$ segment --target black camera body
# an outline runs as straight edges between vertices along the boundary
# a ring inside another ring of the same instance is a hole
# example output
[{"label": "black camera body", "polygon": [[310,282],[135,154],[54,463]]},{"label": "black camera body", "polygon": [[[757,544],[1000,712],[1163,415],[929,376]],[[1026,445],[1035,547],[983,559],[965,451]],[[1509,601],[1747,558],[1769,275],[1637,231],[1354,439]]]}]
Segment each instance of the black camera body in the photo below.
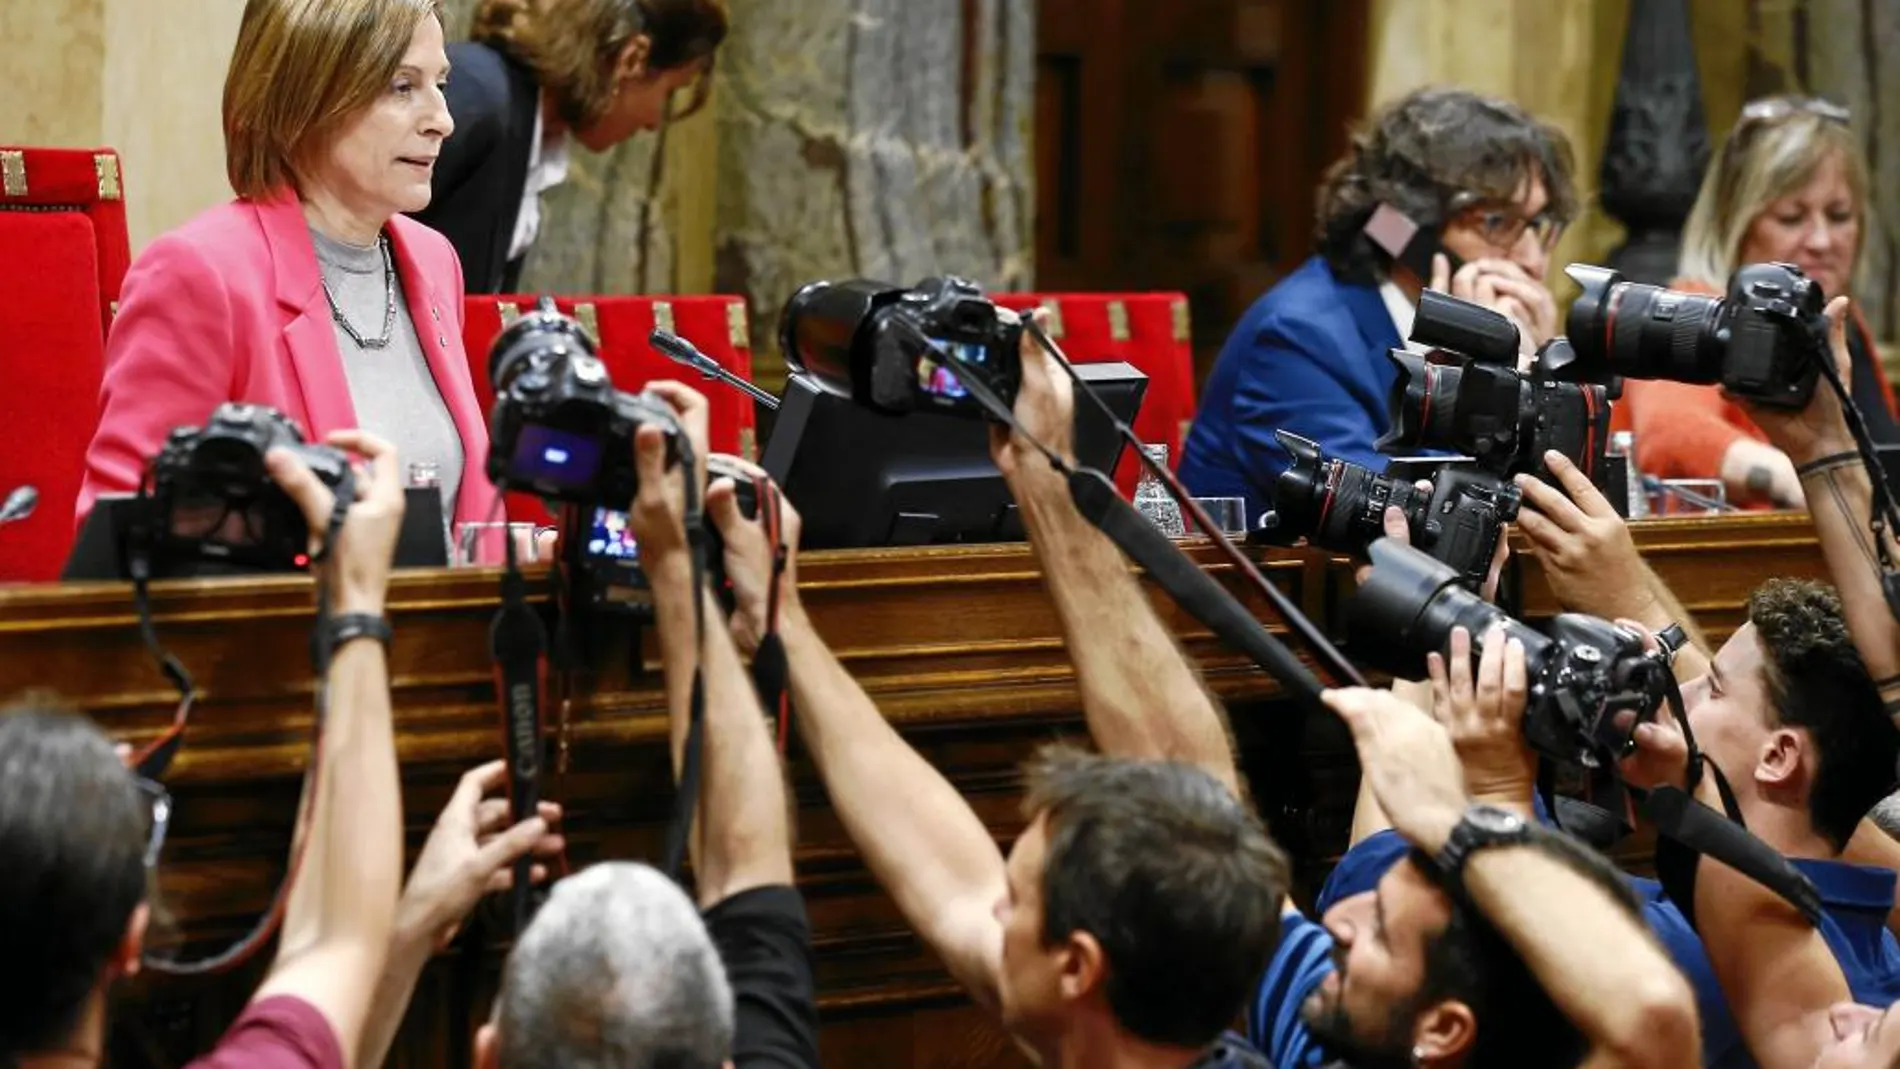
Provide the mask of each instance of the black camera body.
[{"label": "black camera body", "polygon": [[806,374],[826,390],[874,410],[895,415],[921,410],[985,416],[963,378],[976,374],[1007,405],[1013,405],[1020,383],[1020,319],[996,307],[976,284],[956,277],[926,278],[911,290],[864,279],[806,284],[788,300],[780,321],[781,352],[793,370]]},{"label": "black camera body", "polygon": [[1404,479],[1374,473],[1360,465],[1325,456],[1316,443],[1285,431],[1276,431],[1276,436],[1294,460],[1277,480],[1274,509],[1265,520],[1269,540],[1289,543],[1303,536],[1313,546],[1363,556],[1368,546],[1384,536],[1383,515],[1389,505],[1405,513],[1412,542],[1461,576],[1474,589],[1484,582],[1501,534],[1501,525],[1517,517],[1522,495],[1515,485],[1488,473],[1449,465],[1437,472],[1429,494]]},{"label": "black camera body", "polygon": [[1518,372],[1519,336],[1516,326],[1502,314],[1434,291],[1423,292],[1411,339],[1469,359],[1463,364],[1432,363],[1414,352],[1393,349],[1388,355],[1399,371],[1390,396],[1391,429],[1376,444],[1383,451],[1397,447],[1456,451],[1473,456],[1483,468],[1506,480],[1520,473],[1547,477],[1543,456],[1550,451],[1560,452],[1599,486],[1607,465],[1611,401],[1620,391],[1616,386],[1562,381],[1558,371],[1577,364],[1569,341],[1554,338],[1539,349],[1531,373]]},{"label": "black camera body", "polygon": [[308,566],[309,529],[301,508],[272,480],[264,464],[268,451],[280,447],[298,456],[319,480],[334,490],[350,470],[346,454],[326,445],[308,443],[295,423],[273,407],[231,401],[218,406],[202,427],[176,427],[149,466],[150,491],[134,523],[133,540],[168,557],[197,557],[271,571],[299,570]]},{"label": "black camera body", "polygon": [[1766,406],[1794,410],[1805,408],[1815,388],[1822,360],[1829,359],[1824,295],[1820,286],[1792,264],[1766,263],[1741,266],[1730,279],[1726,296],[1718,298],[1625,281],[1618,271],[1574,263],[1565,270],[1584,290],[1571,309],[1567,324],[1580,374],[1592,378],[1608,375],[1720,385],[1728,392]]},{"label": "black camera body", "polygon": [[495,392],[486,472],[497,486],[570,503],[631,502],[639,489],[632,444],[638,428],[651,422],[668,429],[668,464],[676,461],[677,422],[671,410],[661,401],[616,390],[591,338],[577,322],[557,312],[552,300],[544,297],[535,311],[521,317],[500,334],[490,351],[490,374]]},{"label": "black camera body", "polygon": [[[597,505],[581,515],[591,519],[591,529],[572,540],[578,552],[577,573],[581,577],[586,603],[594,609],[627,615],[650,623],[654,617],[650,583],[643,569],[638,545],[632,534],[626,512]],[[744,517],[757,518],[759,493],[751,475],[721,456],[707,458],[707,484],[727,477],[735,482],[737,504]],[[708,515],[704,521],[707,576],[727,613],[733,609],[730,583],[725,571],[723,539]]]},{"label": "black camera body", "polygon": [[1472,635],[1474,660],[1483,635],[1495,625],[1523,643],[1529,687],[1524,721],[1527,741],[1541,755],[1591,768],[1602,768],[1629,751],[1635,725],[1651,719],[1667,698],[1671,671],[1663,656],[1646,652],[1641,635],[1606,621],[1577,613],[1555,617],[1547,634],[1531,629],[1464,587],[1457,572],[1415,549],[1386,539],[1368,547],[1374,569],[1356,593],[1349,613],[1349,637],[1355,659],[1402,677],[1419,678],[1428,652],[1447,650],[1452,628],[1462,626]]}]

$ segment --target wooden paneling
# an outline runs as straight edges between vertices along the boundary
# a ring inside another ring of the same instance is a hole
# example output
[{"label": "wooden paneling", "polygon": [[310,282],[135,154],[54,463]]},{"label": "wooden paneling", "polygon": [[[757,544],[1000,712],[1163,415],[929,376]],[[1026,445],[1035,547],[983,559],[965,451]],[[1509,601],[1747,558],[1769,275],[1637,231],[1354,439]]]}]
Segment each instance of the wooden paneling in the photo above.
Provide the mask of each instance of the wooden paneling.
[{"label": "wooden paneling", "polygon": [[1185,290],[1191,299],[1197,353],[1203,372],[1237,317],[1274,279],[1310,254],[1315,190],[1326,165],[1344,149],[1347,123],[1361,112],[1364,95],[1366,0],[1044,0],[1039,15],[1037,142],[1037,284],[1044,291]]},{"label": "wooden paneling", "polygon": [[[1032,558],[1024,546],[811,553],[799,565],[805,601],[821,631],[901,732],[952,780],[1004,846],[1020,831],[1018,763],[1039,743],[1082,734],[1069,663]],[[275,578],[158,584],[154,598],[160,635],[195,674],[204,696],[170,781],[177,802],[160,884],[162,903],[194,941],[234,935],[254,919],[282,872],[310,722],[308,582]],[[797,870],[814,920],[826,1065],[982,1069],[1024,1064],[905,927],[844,836],[810,764],[793,744],[790,775],[797,801]],[[400,573],[389,603],[397,634],[390,661],[404,779],[407,841],[413,857],[460,772],[499,753],[485,635],[496,602],[494,570]],[[1162,612],[1229,709],[1254,801],[1297,863],[1296,897],[1308,898],[1345,845],[1357,775],[1348,740],[1336,721],[1304,715],[1271,680],[1168,604]],[[655,857],[669,811],[663,703],[649,638],[638,670],[625,655],[633,636],[612,627],[583,638],[597,656],[574,712],[572,766],[553,791],[565,803],[572,861]],[[98,584],[0,589],[0,693],[53,684],[123,739],[146,739],[170,718],[172,697],[140,644],[126,588]],[[1767,575],[1822,575],[1821,559],[1805,517],[1761,516],[1635,524],[1637,543],[1719,642],[1738,624],[1745,595]],[[393,1062],[420,1067],[467,1064],[467,1036],[488,1011],[504,941],[482,915],[425,974]],[[128,990],[115,1043],[118,1065],[177,1064],[213,1040],[257,981],[257,969],[192,983],[144,980]],[[1347,560],[1277,549],[1264,555],[1265,572],[1324,627],[1337,631],[1352,575]],[[1556,609],[1528,554],[1517,555],[1528,619],[1545,618]],[[1226,582],[1233,575],[1203,543],[1188,552]]]}]

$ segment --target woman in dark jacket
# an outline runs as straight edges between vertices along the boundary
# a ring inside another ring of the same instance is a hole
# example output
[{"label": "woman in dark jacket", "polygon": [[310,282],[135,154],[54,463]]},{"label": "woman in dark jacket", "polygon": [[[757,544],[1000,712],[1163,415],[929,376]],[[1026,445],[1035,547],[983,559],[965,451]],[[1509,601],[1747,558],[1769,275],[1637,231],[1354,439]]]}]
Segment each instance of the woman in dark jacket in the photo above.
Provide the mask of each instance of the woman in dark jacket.
[{"label": "woman in dark jacket", "polygon": [[415,217],[448,237],[461,257],[468,293],[514,292],[525,254],[540,230],[540,194],[565,179],[570,144],[600,153],[642,131],[696,112],[706,102],[715,52],[730,28],[725,0],[483,0],[475,12],[470,41],[449,46],[452,71],[446,96],[456,126],[435,168],[432,203]]}]

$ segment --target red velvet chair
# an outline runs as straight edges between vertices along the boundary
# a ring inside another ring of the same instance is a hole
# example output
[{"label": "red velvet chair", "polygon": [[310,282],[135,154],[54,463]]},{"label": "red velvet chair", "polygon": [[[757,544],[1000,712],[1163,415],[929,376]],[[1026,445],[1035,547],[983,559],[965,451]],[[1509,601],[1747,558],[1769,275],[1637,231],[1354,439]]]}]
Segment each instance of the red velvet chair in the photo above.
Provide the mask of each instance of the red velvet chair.
[{"label": "red velvet chair", "polygon": [[[729,386],[703,380],[697,373],[651,350],[647,337],[656,325],[675,331],[729,371],[750,382],[753,375],[744,299],[731,296],[556,296],[557,308],[580,321],[595,337],[616,387],[635,392],[652,379],[669,378],[689,382],[708,396],[710,408],[709,444],[713,451],[757,458],[755,402]],[[477,391],[485,410],[492,408],[493,394],[488,372],[489,350],[505,324],[535,305],[534,296],[470,296],[465,299],[464,341]],[[540,518],[546,514],[538,502],[522,495],[510,495],[510,516]]]},{"label": "red velvet chair", "polygon": [[29,518],[0,527],[0,580],[56,580],[72,543],[74,507],[83,476],[84,456],[97,422],[105,337],[130,258],[118,157],[112,151],[0,147],[0,337],[4,337],[6,387],[0,394],[0,423],[9,435],[0,450],[0,497],[27,483],[38,489],[39,504]]},{"label": "red velvet chair", "polygon": [[[1144,372],[1150,380],[1133,428],[1146,443],[1167,445],[1170,467],[1178,465],[1182,444],[1195,412],[1195,382],[1187,298],[1181,293],[1111,294],[993,293],[997,304],[1019,311],[1048,307],[1051,337],[1077,364],[1124,361]],[[1131,498],[1140,475],[1139,460],[1125,453],[1114,474],[1121,493]]]}]

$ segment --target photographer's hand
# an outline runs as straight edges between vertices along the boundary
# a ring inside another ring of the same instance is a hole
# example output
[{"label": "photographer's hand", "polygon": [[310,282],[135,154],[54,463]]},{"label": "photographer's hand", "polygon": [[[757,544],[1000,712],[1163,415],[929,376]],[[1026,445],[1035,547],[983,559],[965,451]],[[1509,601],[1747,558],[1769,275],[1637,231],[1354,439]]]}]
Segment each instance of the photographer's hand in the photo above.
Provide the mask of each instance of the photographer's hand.
[{"label": "photographer's hand", "polygon": [[1434,853],[1443,846],[1468,804],[1461,765],[1447,731],[1428,714],[1389,692],[1362,688],[1325,690],[1321,699],[1345,721],[1353,736],[1363,775],[1370,783],[1373,794],[1402,837]]},{"label": "photographer's hand", "polygon": [[669,406],[694,456],[695,470],[687,474],[678,463],[668,464],[664,429],[648,422],[636,431],[635,454],[640,488],[629,509],[629,525],[639,544],[642,568],[654,584],[691,574],[685,527],[687,477],[694,479],[697,486],[704,486],[707,454],[708,403],[702,394],[678,382],[660,380],[649,383],[646,391]]},{"label": "photographer's hand", "polygon": [[[364,458],[355,471],[355,501],[348,508],[344,526],[324,562],[316,567],[324,570],[331,582],[332,612],[382,614],[405,504],[395,448],[383,439],[364,430],[336,431],[327,437],[326,444]],[[274,448],[265,458],[269,475],[301,509],[310,532],[311,559],[317,558],[334,509],[335,495],[292,452]]]},{"label": "photographer's hand", "polygon": [[[1797,411],[1756,404],[1744,398],[1736,398],[1751,419],[1790,463],[1790,468],[1829,455],[1853,450],[1855,446],[1838,397],[1826,382],[1819,382],[1808,405]],[[1843,382],[1852,382],[1851,353],[1847,342],[1846,329],[1851,303],[1848,297],[1840,296],[1830,301],[1827,306],[1829,355]]]},{"label": "photographer's hand", "polygon": [[[1067,461],[1073,464],[1074,386],[1068,375],[1025,329],[1019,340],[1021,381],[1012,412],[1023,431]],[[1001,473],[1014,486],[1031,477],[1042,483],[1062,483],[1062,478],[1028,439],[1006,427],[994,423],[990,427],[991,455]],[[1046,313],[1037,309],[1033,321],[1046,328]]]},{"label": "photographer's hand", "polygon": [[1527,743],[1523,728],[1528,685],[1523,645],[1515,637],[1507,642],[1502,628],[1493,628],[1485,634],[1474,686],[1470,636],[1464,627],[1455,627],[1450,637],[1448,656],[1434,651],[1428,657],[1433,718],[1447,729],[1462,765],[1468,792],[1474,799],[1512,808],[1528,816],[1532,814],[1537,762]]},{"label": "photographer's hand", "polygon": [[[565,843],[560,835],[549,831],[560,820],[561,810],[555,802],[540,802],[538,815],[510,825],[508,801],[484,796],[501,789],[508,783],[505,763],[497,759],[463,774],[417,859],[401,896],[389,954],[355,1065],[381,1066],[408,1007],[416,982],[432,954],[446,948],[484,894],[507,890],[512,884],[514,860],[531,852],[540,859],[558,856]],[[531,876],[537,883],[547,878],[546,866],[535,864]]]},{"label": "photographer's hand", "polygon": [[[1480,596],[1488,602],[1494,602],[1501,579],[1501,572],[1510,559],[1509,524],[1501,524],[1497,543],[1484,581],[1480,589]],[[1403,511],[1395,506],[1388,506],[1381,518],[1384,536],[1405,545],[1410,545],[1409,527]],[[1355,581],[1363,584],[1372,573],[1372,564],[1367,563],[1355,568]],[[1430,494],[1432,485],[1429,481],[1421,480],[1414,484],[1423,492]]]},{"label": "photographer's hand", "polygon": [[[708,489],[708,515],[724,539],[726,575],[733,589],[735,608],[729,621],[734,642],[747,655],[754,653],[765,634],[770,585],[778,547],[773,546],[760,519],[743,516],[737,500],[737,488],[730,479],[719,479]],[[780,518],[786,569],[780,580],[779,607],[781,621],[802,621],[803,610],[797,594],[796,555],[802,521],[789,500],[780,495]],[[727,457],[727,461],[762,478],[764,470],[737,458]]]}]

